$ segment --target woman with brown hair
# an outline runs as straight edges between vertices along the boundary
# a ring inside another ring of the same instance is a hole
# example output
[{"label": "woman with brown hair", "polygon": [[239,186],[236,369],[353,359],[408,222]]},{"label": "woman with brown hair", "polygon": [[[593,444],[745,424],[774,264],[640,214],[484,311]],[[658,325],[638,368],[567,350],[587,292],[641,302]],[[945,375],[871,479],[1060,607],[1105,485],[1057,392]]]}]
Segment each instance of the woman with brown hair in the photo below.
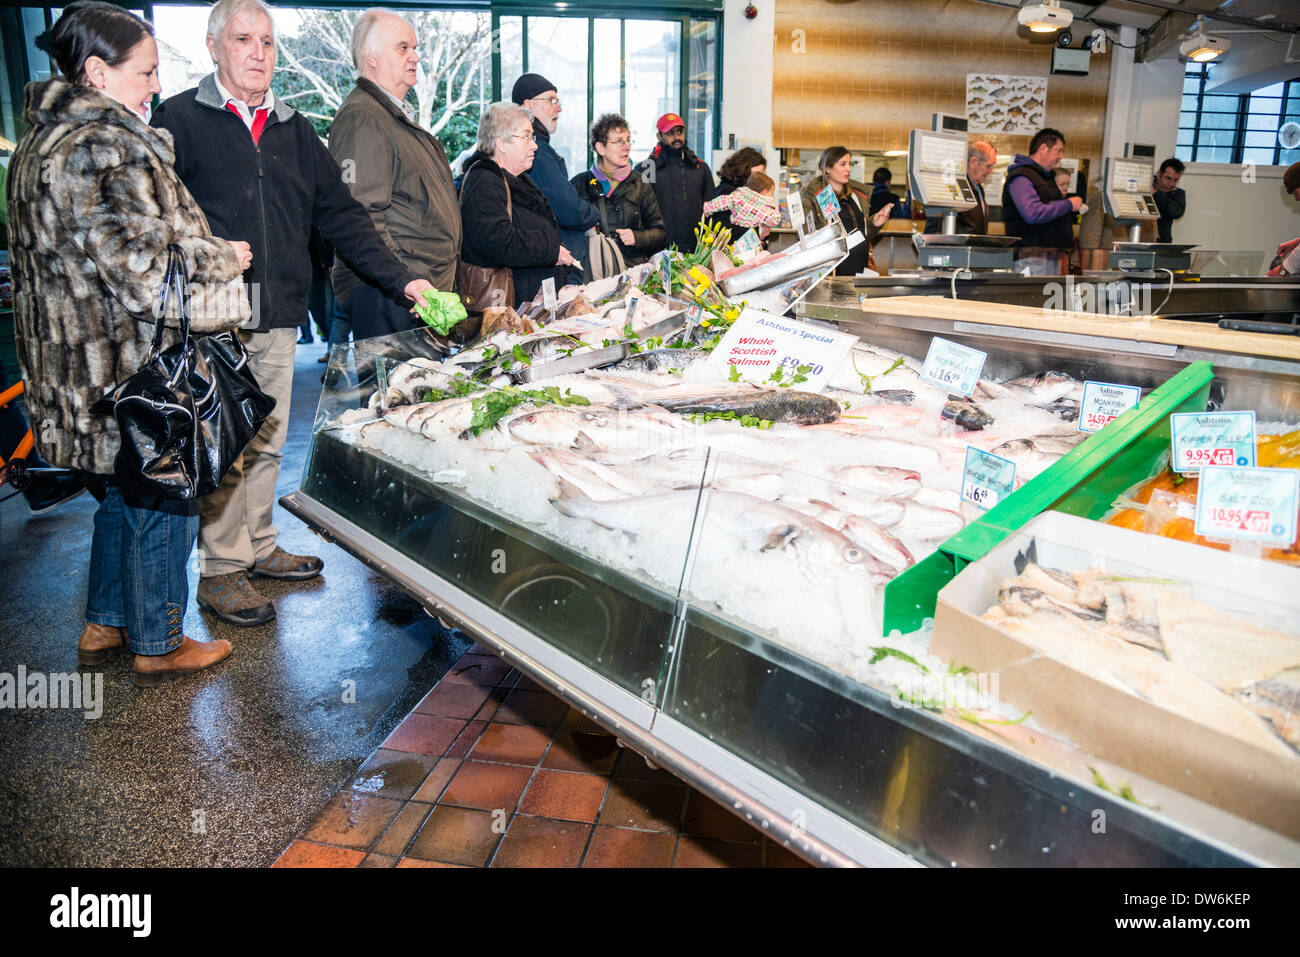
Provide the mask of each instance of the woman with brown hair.
[{"label": "woman with brown hair", "polygon": [[153,95],[159,92],[157,47],[148,23],[108,3],[80,2],[67,6],[53,28],[36,42],[51,55],[62,75],[27,85],[24,116],[28,127],[11,161],[8,192],[16,341],[38,450],[54,466],[80,471],[102,502],[94,518],[85,629],[79,641],[78,661],[96,665],[115,649],[134,651],[133,680],[141,687],[207,668],[231,654],[228,641],[196,642],[182,633],[188,598],[187,564],[199,528],[196,502],[137,498],[114,484],[114,464],[121,440],[113,416],[91,415],[90,406],[146,363],[155,326],[155,306],[172,243],[182,248],[190,278],[192,330],[197,333],[231,330],[249,317],[249,306],[240,274],[252,263],[249,244],[214,238],[205,217],[175,173],[171,135],[151,128],[145,120]]},{"label": "woman with brown hair", "polygon": [[836,275],[852,277],[868,267],[872,239],[879,234],[893,207],[890,203],[869,218],[864,215],[849,184],[852,166],[851,152],[841,146],[832,146],[823,151],[818,163],[819,175],[800,191],[805,212],[812,212],[817,228],[825,225],[826,221],[816,200],[817,194],[829,184],[840,206],[840,218],[847,232],[860,231],[867,241],[859,244],[848,252],[848,256],[835,270]]},{"label": "woman with brown hair", "polygon": [[[745,186],[752,172],[764,174],[766,170],[766,160],[762,153],[751,147],[742,147],[730,156],[718,170],[719,182],[714,191],[714,200],[726,196]],[[732,219],[730,207],[727,206],[708,216],[710,222],[731,230],[733,242],[746,230],[737,228]]]}]

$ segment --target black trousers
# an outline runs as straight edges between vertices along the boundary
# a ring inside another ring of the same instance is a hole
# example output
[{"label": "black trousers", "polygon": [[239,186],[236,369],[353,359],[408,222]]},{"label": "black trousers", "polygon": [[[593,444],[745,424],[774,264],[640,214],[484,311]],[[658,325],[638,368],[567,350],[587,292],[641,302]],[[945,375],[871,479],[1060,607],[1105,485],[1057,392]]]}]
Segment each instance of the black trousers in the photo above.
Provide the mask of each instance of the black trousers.
[{"label": "black trousers", "polygon": [[375,286],[363,285],[342,298],[342,303],[350,318],[354,341],[409,330],[423,325],[420,319],[410,312],[411,304],[403,296],[399,302],[388,297]]}]

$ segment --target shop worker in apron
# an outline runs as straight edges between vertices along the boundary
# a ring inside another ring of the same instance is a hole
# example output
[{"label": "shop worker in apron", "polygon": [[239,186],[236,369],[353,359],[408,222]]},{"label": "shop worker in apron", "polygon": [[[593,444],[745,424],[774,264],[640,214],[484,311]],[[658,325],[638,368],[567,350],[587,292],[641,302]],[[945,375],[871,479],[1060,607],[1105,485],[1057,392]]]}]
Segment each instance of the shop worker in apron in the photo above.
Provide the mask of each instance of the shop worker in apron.
[{"label": "shop worker in apron", "polygon": [[271,12],[261,0],[221,0],[211,8],[206,43],[217,69],[195,88],[167,99],[155,112],[151,123],[173,134],[176,171],[205,214],[215,236],[249,240],[253,265],[243,275],[252,297],[252,318],[241,332],[257,382],[277,402],[274,410],[217,490],[200,502],[198,604],[233,625],[257,625],[275,617],[274,607],[251,585],[250,576],[297,581],[317,577],[324,564],[315,556],[292,554],[279,547],[272,515],[288,423],[297,329],[307,311],[307,295],[312,273],[308,249],[311,227],[315,225],[338,254],[392,297],[414,298],[433,286],[404,266],[384,243],[364,207],[351,196],[338,166],[321,142],[310,122],[269,90],[276,57]]}]

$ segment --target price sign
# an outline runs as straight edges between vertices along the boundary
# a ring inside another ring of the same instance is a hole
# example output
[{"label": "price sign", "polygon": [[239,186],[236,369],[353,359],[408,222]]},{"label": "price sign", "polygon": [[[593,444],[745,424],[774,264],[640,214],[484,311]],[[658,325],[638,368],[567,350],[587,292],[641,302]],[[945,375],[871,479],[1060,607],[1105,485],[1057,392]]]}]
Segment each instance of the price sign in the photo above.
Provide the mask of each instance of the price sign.
[{"label": "price sign", "polygon": [[1295,542],[1297,533],[1297,509],[1300,504],[1300,470],[1285,468],[1247,468],[1206,466],[1200,470],[1195,532],[1208,538],[1225,538],[1258,541],[1285,547]]},{"label": "price sign", "polygon": [[556,295],[555,278],[551,276],[542,281],[542,288],[544,307],[549,311],[553,311],[556,305]]},{"label": "price sign", "polygon": [[1233,466],[1241,468],[1253,467],[1255,463],[1256,442],[1255,437],[1255,414],[1252,410],[1234,412],[1171,414],[1172,454],[1172,470],[1182,473],[1194,473],[1206,466]]},{"label": "price sign", "polygon": [[840,209],[840,205],[830,185],[828,185],[816,194],[816,199],[824,217],[828,220],[834,215],[838,215]]},{"label": "price sign", "polygon": [[800,193],[793,191],[787,195],[787,205],[790,217],[792,227],[801,234],[804,221],[804,212]]},{"label": "price sign", "polygon": [[922,377],[944,389],[968,396],[973,393],[986,359],[986,354],[936,336],[932,341],[922,372]]},{"label": "price sign", "polygon": [[1137,405],[1140,398],[1140,387],[1100,382],[1085,381],[1077,429],[1084,432],[1096,432],[1131,408]]},{"label": "price sign", "polygon": [[855,229],[847,234],[847,250],[852,250],[857,246],[864,242],[865,238],[860,230]]},{"label": "price sign", "polygon": [[693,303],[687,311],[687,323],[693,325],[698,325],[701,321],[703,313],[703,307],[697,303]]},{"label": "price sign", "polygon": [[962,499],[984,510],[988,510],[1014,491],[1014,479],[1016,464],[1012,461],[968,445],[966,453],[962,487]]},{"label": "price sign", "polygon": [[661,286],[665,295],[671,294],[671,261],[668,252],[661,253],[660,264],[660,270]]},{"label": "price sign", "polygon": [[857,340],[856,336],[842,333],[746,307],[710,355],[708,366],[717,378],[730,378],[733,369],[749,381],[813,392],[821,391]]}]

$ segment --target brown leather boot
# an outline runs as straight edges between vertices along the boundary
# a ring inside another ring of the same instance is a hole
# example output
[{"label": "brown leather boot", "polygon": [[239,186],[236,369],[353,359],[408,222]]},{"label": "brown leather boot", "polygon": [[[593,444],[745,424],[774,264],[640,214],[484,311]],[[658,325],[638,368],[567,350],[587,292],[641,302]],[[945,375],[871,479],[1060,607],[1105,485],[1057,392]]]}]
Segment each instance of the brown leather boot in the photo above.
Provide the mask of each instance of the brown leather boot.
[{"label": "brown leather boot", "polygon": [[102,663],[110,652],[127,646],[125,629],[116,627],[105,626],[87,622],[79,641],[77,660],[83,665],[96,665]]},{"label": "brown leather boot", "polygon": [[135,655],[133,670],[134,684],[139,687],[155,686],[173,678],[194,673],[213,666],[228,657],[232,651],[232,644],[224,638],[202,643],[183,635],[182,645],[175,650],[163,655],[151,656]]}]

